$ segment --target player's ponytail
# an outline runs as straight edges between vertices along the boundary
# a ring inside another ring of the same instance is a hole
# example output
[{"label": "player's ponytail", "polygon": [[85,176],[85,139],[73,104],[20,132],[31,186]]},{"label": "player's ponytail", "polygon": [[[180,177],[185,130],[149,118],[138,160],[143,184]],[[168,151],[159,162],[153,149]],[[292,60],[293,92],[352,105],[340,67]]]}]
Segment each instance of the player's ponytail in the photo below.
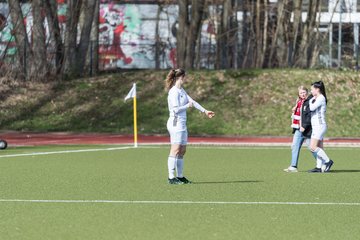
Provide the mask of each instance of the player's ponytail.
[{"label": "player's ponytail", "polygon": [[327,99],[325,86],[323,82],[324,81],[318,81],[316,82],[315,82],[311,85],[314,87],[319,89],[321,94],[325,97],[326,103],[329,101]]},{"label": "player's ponytail", "polygon": [[182,76],[185,75],[185,70],[181,69],[172,69],[168,74],[165,80],[165,88],[168,92],[175,84],[177,79]]}]

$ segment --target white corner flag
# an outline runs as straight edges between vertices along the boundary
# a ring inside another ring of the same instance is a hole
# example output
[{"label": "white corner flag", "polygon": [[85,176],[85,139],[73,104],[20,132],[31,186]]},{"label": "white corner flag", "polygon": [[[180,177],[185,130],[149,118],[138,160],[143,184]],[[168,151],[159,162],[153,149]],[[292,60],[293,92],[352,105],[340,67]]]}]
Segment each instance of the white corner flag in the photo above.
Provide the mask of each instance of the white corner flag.
[{"label": "white corner flag", "polygon": [[136,97],[136,83],[134,83],[133,86],[127,95],[124,99],[124,101],[127,101],[128,99]]},{"label": "white corner flag", "polygon": [[131,98],[133,98],[133,103],[134,121],[134,147],[138,147],[137,138],[137,109],[136,92],[136,83],[134,83],[133,86],[127,95],[124,99],[124,101],[126,101]]}]

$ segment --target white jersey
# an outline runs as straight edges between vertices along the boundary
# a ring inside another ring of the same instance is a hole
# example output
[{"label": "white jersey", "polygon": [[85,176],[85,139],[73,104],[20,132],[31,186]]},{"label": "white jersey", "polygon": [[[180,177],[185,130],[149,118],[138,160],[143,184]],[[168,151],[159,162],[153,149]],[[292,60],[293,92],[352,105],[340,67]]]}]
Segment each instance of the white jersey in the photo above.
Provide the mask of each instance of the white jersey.
[{"label": "white jersey", "polygon": [[200,111],[205,113],[206,109],[204,108],[190,97],[185,91],[183,88],[180,89],[175,86],[173,86],[170,90],[168,94],[168,105],[170,116],[170,117],[174,117],[178,118],[181,122],[181,120],[186,121],[187,115],[186,116],[186,111],[189,106],[189,103],[192,102],[194,107]]},{"label": "white jersey", "polygon": [[326,125],[326,120],[325,116],[326,112],[326,101],[325,97],[321,94],[315,100],[315,97],[313,97],[310,101],[309,106],[311,113],[311,124],[313,127],[316,126]]}]

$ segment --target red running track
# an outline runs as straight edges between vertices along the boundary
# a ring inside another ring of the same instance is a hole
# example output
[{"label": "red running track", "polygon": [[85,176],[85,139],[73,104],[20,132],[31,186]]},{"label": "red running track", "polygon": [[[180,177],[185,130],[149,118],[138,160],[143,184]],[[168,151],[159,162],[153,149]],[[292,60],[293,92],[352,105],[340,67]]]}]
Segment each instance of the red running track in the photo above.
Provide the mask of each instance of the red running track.
[{"label": "red running track", "polygon": [[[5,132],[0,134],[0,138],[6,140],[10,146],[30,146],[53,145],[73,145],[84,144],[88,145],[93,144],[133,144],[133,135],[125,135],[102,133],[87,133],[83,134],[73,133],[37,133],[15,132]],[[291,145],[292,139],[291,137],[221,137],[214,136],[210,137],[189,137],[189,144],[229,145],[250,146],[287,146]],[[360,147],[360,139],[352,138],[335,138],[331,139],[326,139],[325,144],[329,146],[351,146]],[[151,136],[139,135],[138,140],[139,144],[169,144],[169,136]]]}]

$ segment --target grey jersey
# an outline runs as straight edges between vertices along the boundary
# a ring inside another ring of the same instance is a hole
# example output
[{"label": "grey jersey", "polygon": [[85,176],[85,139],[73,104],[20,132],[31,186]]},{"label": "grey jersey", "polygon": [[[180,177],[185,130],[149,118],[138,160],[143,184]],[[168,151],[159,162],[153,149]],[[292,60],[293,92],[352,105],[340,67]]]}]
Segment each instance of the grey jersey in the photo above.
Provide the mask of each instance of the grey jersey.
[{"label": "grey jersey", "polygon": [[171,117],[178,117],[181,121],[181,119],[186,120],[186,111],[189,106],[189,102],[192,102],[194,107],[200,111],[203,112],[207,111],[202,107],[202,106],[195,101],[187,94],[183,88],[180,89],[175,86],[173,86],[170,90],[168,94],[168,105],[170,116]]},{"label": "grey jersey", "polygon": [[309,106],[311,113],[311,125],[314,126],[326,125],[326,101],[325,97],[321,94],[315,100],[315,97],[313,97],[310,101]]}]

